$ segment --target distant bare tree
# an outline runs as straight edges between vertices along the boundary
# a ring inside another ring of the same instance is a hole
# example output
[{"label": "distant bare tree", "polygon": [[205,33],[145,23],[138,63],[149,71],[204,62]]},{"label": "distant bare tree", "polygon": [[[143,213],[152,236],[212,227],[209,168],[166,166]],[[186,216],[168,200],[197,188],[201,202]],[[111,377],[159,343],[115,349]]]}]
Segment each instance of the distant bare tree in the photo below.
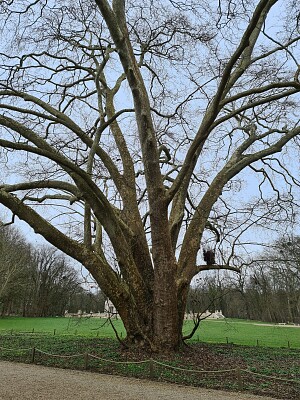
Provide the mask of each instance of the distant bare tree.
[{"label": "distant bare tree", "polygon": [[30,261],[30,247],[20,233],[15,229],[11,227],[6,227],[0,226],[0,314],[8,313],[9,315],[15,301],[21,298],[26,288],[27,280],[27,268]]},{"label": "distant bare tree", "polygon": [[33,315],[43,317],[53,315],[63,315],[69,304],[71,296],[75,294],[78,290],[80,283],[78,276],[78,272],[68,264],[65,256],[58,254],[57,250],[48,246],[44,246],[39,249],[33,255],[31,274],[31,290],[30,297],[32,306],[30,311]]}]

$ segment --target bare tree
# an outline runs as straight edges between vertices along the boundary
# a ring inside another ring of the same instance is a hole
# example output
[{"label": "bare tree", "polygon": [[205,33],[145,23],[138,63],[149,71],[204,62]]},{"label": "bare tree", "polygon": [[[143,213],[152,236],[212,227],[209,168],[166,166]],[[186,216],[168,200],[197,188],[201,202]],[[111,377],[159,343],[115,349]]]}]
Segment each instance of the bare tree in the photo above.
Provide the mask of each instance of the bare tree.
[{"label": "bare tree", "polygon": [[22,234],[14,228],[10,226],[0,226],[0,315],[7,315],[13,314],[26,316],[30,315],[41,316],[63,315],[67,307],[71,307],[78,306],[76,297],[81,295],[83,303],[91,303],[91,297],[83,288],[79,279],[78,271],[69,264],[66,257],[50,246],[43,246],[37,249],[27,243]]},{"label": "bare tree", "polygon": [[254,263],[256,283],[258,289],[267,299],[264,306],[266,310],[272,309],[272,313],[277,316],[272,319],[281,322],[299,322],[300,316],[300,256],[299,237],[293,236],[288,237],[281,237],[277,242],[273,243],[273,247],[272,251],[261,253],[262,261]]},{"label": "bare tree", "polygon": [[33,259],[30,279],[31,285],[31,291],[30,296],[31,306],[29,313],[36,316],[43,317],[57,315],[63,315],[70,303],[71,298],[76,292],[80,293],[79,284],[78,272],[67,263],[66,257],[58,253],[56,249],[49,246],[42,246],[31,255]]},{"label": "bare tree", "polygon": [[[236,250],[246,246],[246,228],[294,218],[294,186],[298,184],[292,170],[300,132],[298,109],[299,93],[299,6],[297,2],[286,0],[228,1],[151,1],[100,0],[22,1],[1,2],[2,30],[0,93],[1,157],[5,180],[0,186],[0,202],[52,244],[84,265],[116,307],[125,325],[128,343],[150,346],[153,351],[174,350],[181,344],[183,320],[189,286],[193,277],[203,271],[214,269],[240,270]],[[249,175],[256,178],[255,203],[247,191],[242,195],[243,183]]]},{"label": "bare tree", "polygon": [[14,305],[22,296],[26,290],[27,282],[27,268],[30,261],[30,247],[20,233],[15,229],[11,227],[4,227],[0,225],[0,303],[0,311],[1,315],[8,313],[12,310]]}]

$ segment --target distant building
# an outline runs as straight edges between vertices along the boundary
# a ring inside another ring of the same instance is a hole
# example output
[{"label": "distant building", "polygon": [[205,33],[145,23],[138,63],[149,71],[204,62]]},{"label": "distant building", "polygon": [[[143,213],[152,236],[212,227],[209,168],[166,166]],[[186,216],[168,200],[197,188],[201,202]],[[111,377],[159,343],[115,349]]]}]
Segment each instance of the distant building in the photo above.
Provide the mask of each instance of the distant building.
[{"label": "distant building", "polygon": [[111,315],[116,315],[117,313],[117,311],[114,305],[111,301],[112,300],[107,299],[105,302],[104,309],[106,314],[107,313]]},{"label": "distant building", "polygon": [[81,318],[81,317],[85,318],[89,317],[102,318],[112,318],[118,319],[119,315],[113,303],[108,299],[105,301],[104,312],[105,313],[93,313],[95,312],[91,311],[88,313],[85,311],[80,310],[79,309],[77,313],[69,313],[67,309],[63,315],[68,318],[73,317]]},{"label": "distant building", "polygon": [[[203,313],[200,313],[201,318],[204,319],[224,319],[225,317],[220,309],[213,312],[211,312],[207,310]],[[198,313],[187,312],[189,313],[185,313],[185,319],[188,320],[195,318],[193,317]]]}]

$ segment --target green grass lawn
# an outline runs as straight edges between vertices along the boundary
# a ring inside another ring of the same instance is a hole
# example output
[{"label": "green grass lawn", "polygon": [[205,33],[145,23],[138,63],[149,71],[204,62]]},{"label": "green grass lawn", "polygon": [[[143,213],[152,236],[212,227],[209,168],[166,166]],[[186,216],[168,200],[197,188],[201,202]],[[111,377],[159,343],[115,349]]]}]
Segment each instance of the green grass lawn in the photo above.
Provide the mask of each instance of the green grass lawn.
[{"label": "green grass lawn", "polygon": [[[224,320],[206,320],[201,322],[198,330],[191,341],[202,341],[208,343],[230,343],[250,346],[277,347],[283,347],[300,348],[300,327],[275,325],[265,325],[261,322],[253,321],[228,319]],[[188,333],[191,322],[187,322],[184,327],[184,333]]]},{"label": "green grass lawn", "polygon": [[[115,337],[113,330],[107,319],[89,318],[66,318],[62,317],[48,318],[33,318],[11,317],[6,317],[4,318],[0,318],[0,333],[3,331],[24,332],[29,333],[45,333],[53,335],[78,335],[94,337]],[[113,320],[116,328],[121,336],[125,338],[125,330],[121,320]]]},{"label": "green grass lawn", "polygon": [[[230,343],[253,346],[274,347],[283,347],[300,348],[300,327],[270,325],[266,326],[258,322],[241,320],[227,319],[225,320],[208,320],[202,321],[198,330],[191,341],[199,341],[209,343]],[[112,328],[107,319],[87,318],[32,318],[8,317],[6,318],[0,318],[0,333],[6,331],[33,333],[37,334],[42,333],[50,335],[74,335],[90,337],[103,337],[114,338],[115,336]],[[120,336],[125,338],[125,331],[121,320],[114,320],[114,324]],[[184,326],[184,334],[190,333],[193,325],[193,321],[185,321]]]}]

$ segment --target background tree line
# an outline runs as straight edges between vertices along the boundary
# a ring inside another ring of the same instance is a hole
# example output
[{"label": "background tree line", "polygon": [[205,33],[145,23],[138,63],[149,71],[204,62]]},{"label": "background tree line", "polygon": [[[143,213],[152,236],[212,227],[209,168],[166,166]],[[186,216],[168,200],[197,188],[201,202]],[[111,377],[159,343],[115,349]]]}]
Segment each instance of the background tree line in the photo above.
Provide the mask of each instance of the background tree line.
[{"label": "background tree line", "polygon": [[226,317],[258,320],[279,323],[300,323],[300,237],[290,239],[283,239],[275,243],[266,251],[258,256],[256,260],[249,263],[240,274],[227,274],[219,272],[215,272],[197,281],[197,285],[190,290],[188,306],[188,311],[196,313],[221,309]]},{"label": "background tree line", "polygon": [[0,228],[0,315],[15,315],[45,317],[59,315],[64,315],[65,310],[76,313],[79,309],[87,311],[104,311],[104,297],[101,292],[94,293],[82,286],[82,280],[77,271],[69,262],[66,257],[50,246],[46,245],[35,248],[27,242],[23,236],[14,228],[8,226]]},{"label": "background tree line", "polygon": [[[217,271],[197,280],[195,285],[191,286],[187,308],[187,312],[201,313],[208,309],[212,311],[220,309],[226,317],[261,320],[271,322],[300,323],[300,237],[289,239],[282,239],[276,242],[266,251],[257,256],[255,261],[249,262],[247,267],[239,274]],[[94,293],[82,287],[82,279],[77,271],[69,262],[66,257],[50,246],[42,246],[35,248],[27,242],[17,229],[9,226],[0,228],[0,315],[45,316],[64,315],[66,308],[69,312],[76,313],[79,309],[87,311],[104,311],[104,304],[105,298],[101,291]]]}]

